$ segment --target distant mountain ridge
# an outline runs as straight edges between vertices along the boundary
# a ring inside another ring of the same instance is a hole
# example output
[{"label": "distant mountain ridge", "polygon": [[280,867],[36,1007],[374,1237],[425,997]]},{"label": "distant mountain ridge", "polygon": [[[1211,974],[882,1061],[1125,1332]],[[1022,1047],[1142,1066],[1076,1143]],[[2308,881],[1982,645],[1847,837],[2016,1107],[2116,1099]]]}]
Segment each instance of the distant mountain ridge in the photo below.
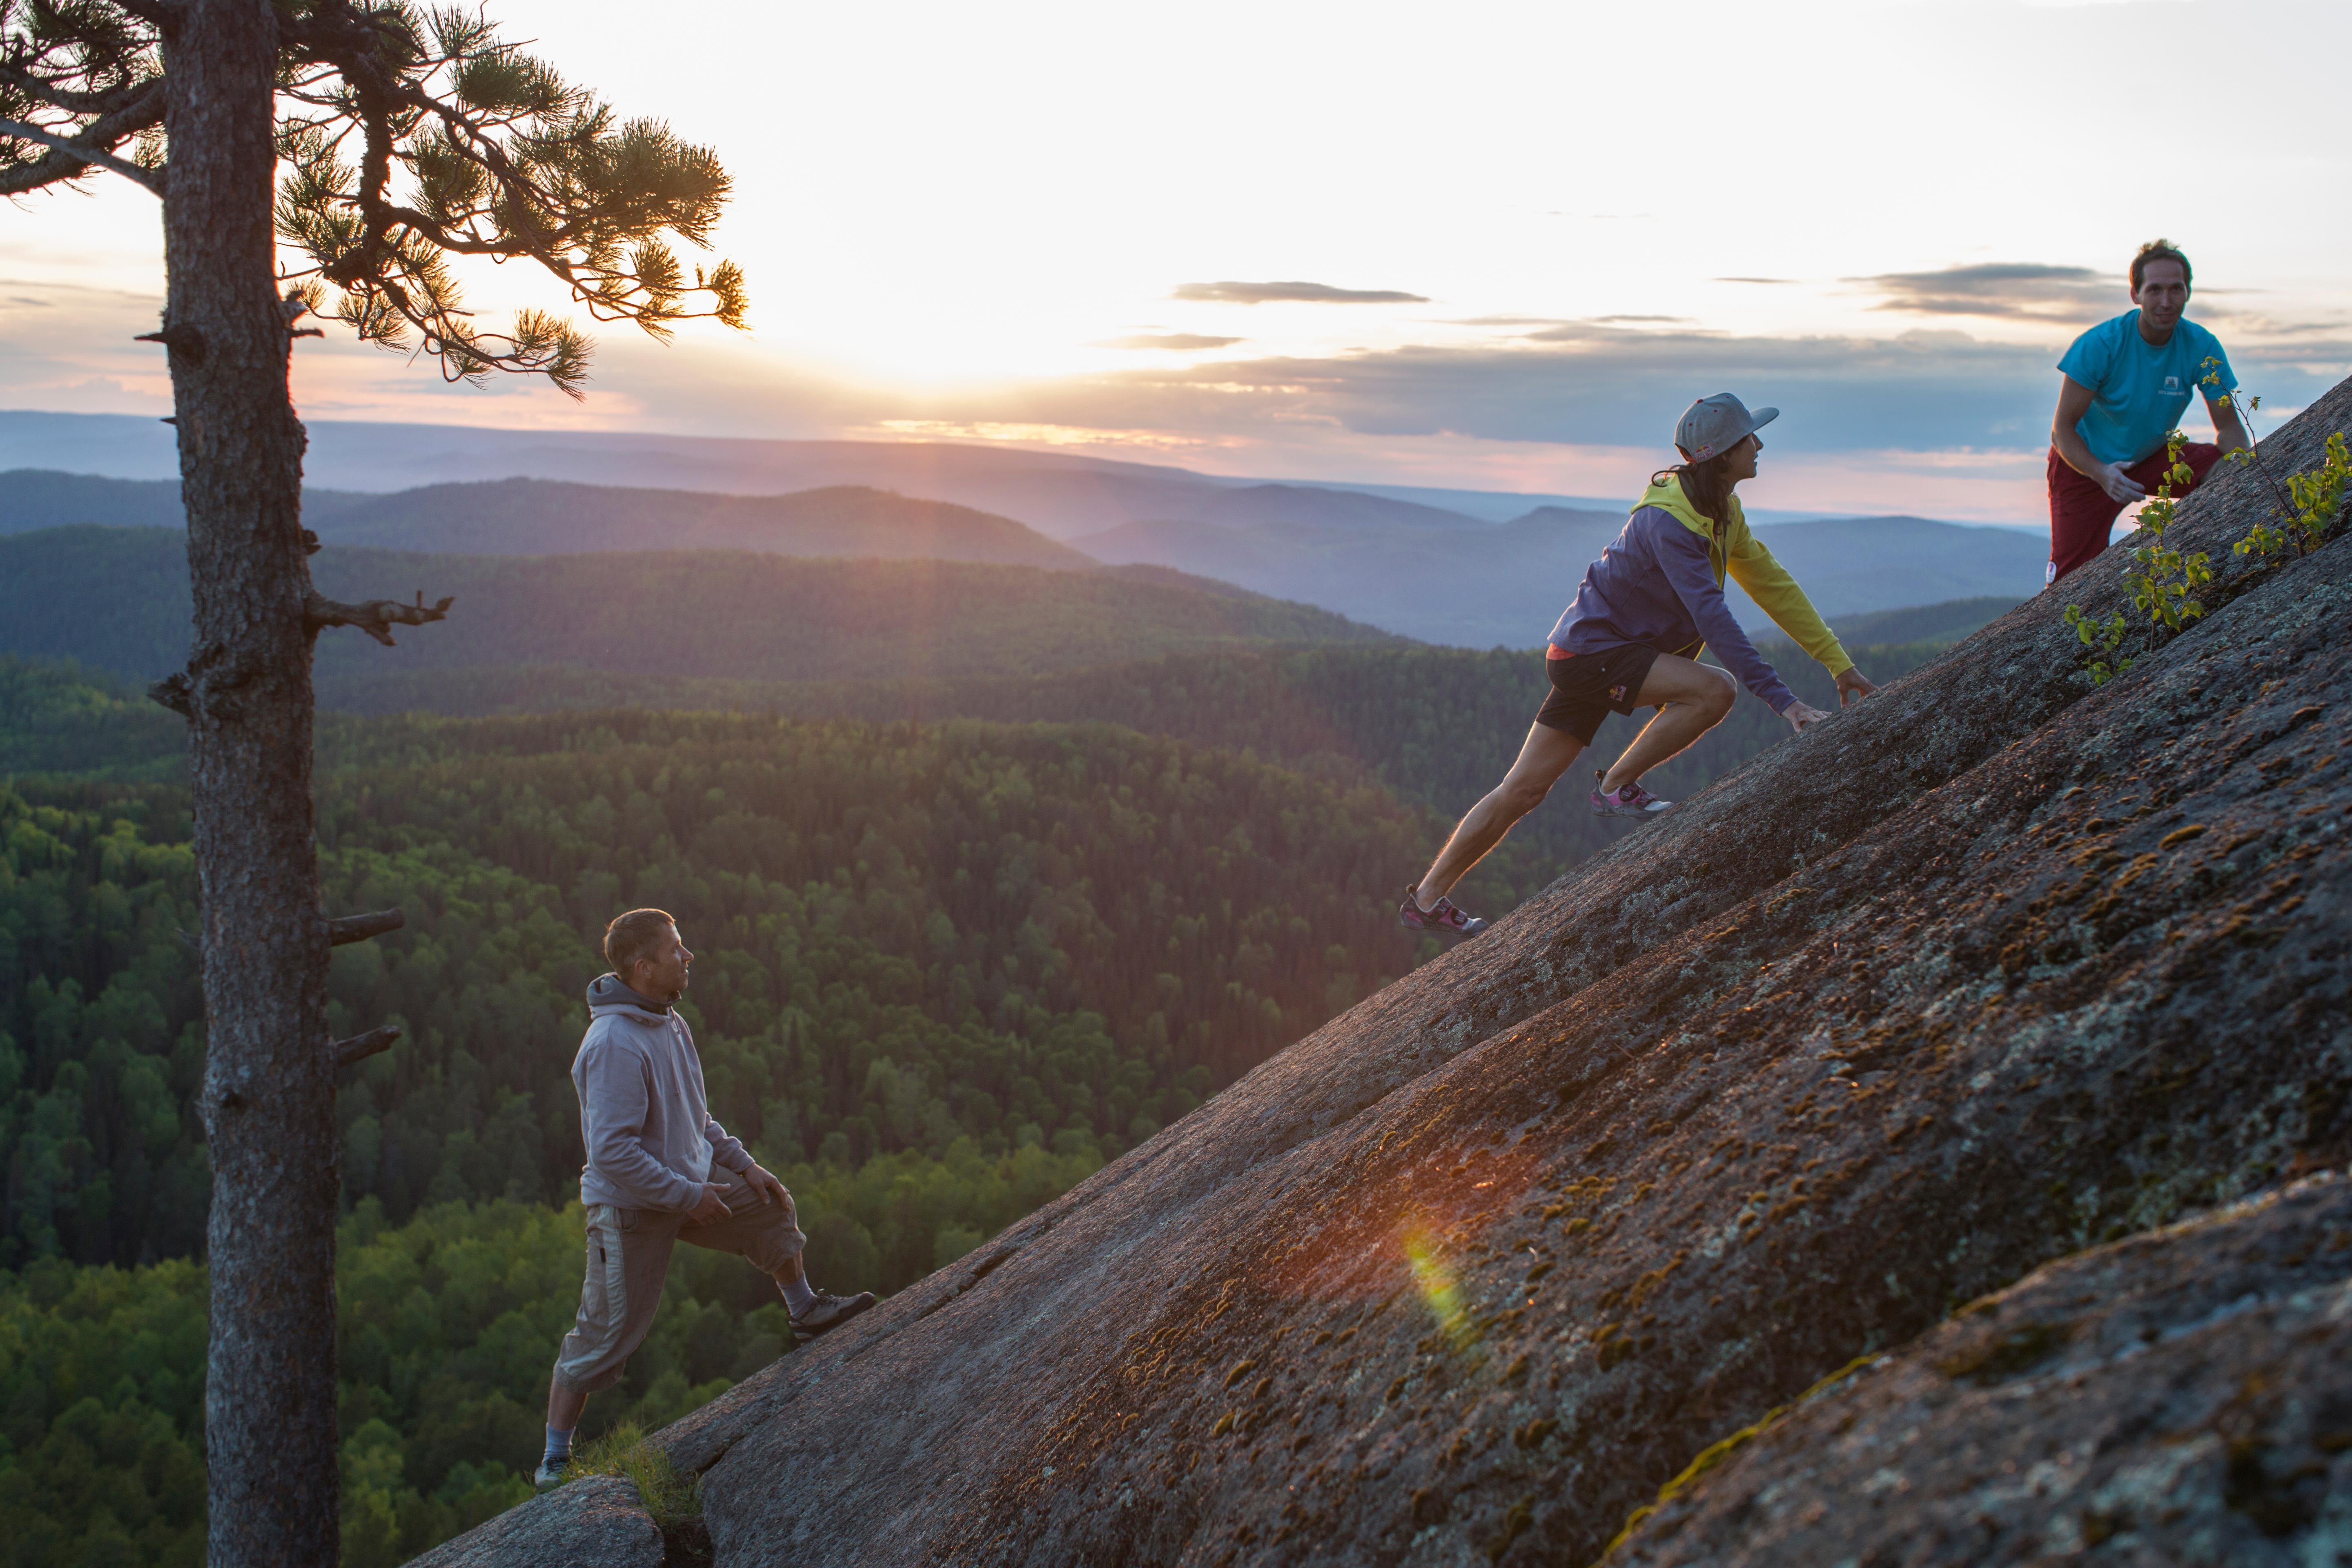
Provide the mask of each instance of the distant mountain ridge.
[{"label": "distant mountain ridge", "polygon": [[[815,559],[740,552],[647,552],[521,556],[423,554],[330,545],[311,562],[320,590],[337,599],[454,595],[457,605],[446,622],[401,632],[393,650],[342,634],[320,638],[317,668],[322,689],[348,675],[382,679],[409,673],[460,681],[470,668],[537,664],[655,675],[727,675],[755,679],[816,680],[1041,673],[1141,657],[1236,646],[1392,641],[1388,634],[1323,611],[1175,576],[933,560]],[[0,653],[77,662],[144,680],[179,668],[187,656],[190,616],[184,544],[176,531],[82,526],[0,536]]]},{"label": "distant mountain ridge", "polygon": [[[483,555],[575,553],[604,551],[734,549],[810,557],[927,558],[1085,570],[1098,563],[1014,521],[972,509],[858,487],[834,487],[780,496],[738,496],[704,491],[641,489],[526,479],[426,486],[388,494],[305,490],[305,521],[327,543]],[[177,483],[170,480],[118,480],[39,470],[0,473],[0,533],[86,522],[183,527]]]},{"label": "distant mountain ridge", "polygon": [[737,496],[698,491],[638,489],[527,479],[443,484],[356,500],[314,525],[327,542],[376,548],[488,555],[570,553],[642,550],[744,550],[803,557],[924,558],[1084,570],[1097,563],[1007,518],[968,508],[860,487],[836,486],[779,496]]},{"label": "distant mountain ridge", "polygon": [[[320,419],[307,422],[306,477],[322,488],[387,493],[425,484],[530,477],[597,484],[751,494],[779,494],[837,485],[864,486],[1003,513],[1055,539],[1145,521],[1220,521],[1233,505],[1220,492],[1252,489],[1282,492],[1258,500],[1295,502],[1295,519],[1372,525],[1402,523],[1440,512],[1470,528],[1505,520],[1539,504],[1604,505],[1567,496],[1213,475],[1176,467],[1013,447],[934,442],[756,439],[614,432],[528,430]],[[141,416],[0,410],[0,468],[62,468],[126,479],[166,479],[177,475],[176,451],[169,426]],[[1792,521],[1819,513],[1750,508],[1753,521]]]},{"label": "distant mountain ridge", "polygon": [[[1190,496],[1191,518],[1134,522],[1058,543],[1005,515],[851,485],[764,497],[509,479],[425,486],[388,494],[308,489],[305,518],[328,543],[497,556],[619,551],[738,549],[808,557],[927,558],[1084,570],[1104,562],[1137,574],[1157,569],[1235,584],[1240,592],[1307,604],[1419,640],[1475,647],[1535,646],[1551,628],[1589,564],[1624,525],[1625,510],[1539,506],[1501,523],[1479,522],[1418,502],[1277,484],[1211,488]],[[1861,614],[1963,596],[2024,597],[2038,589],[2045,547],[2033,534],[1897,517],[1759,525],[1759,531],[1827,616]],[[0,532],[81,522],[179,523],[176,483],[21,470],[0,474]],[[1763,614],[1734,584],[1730,599],[1743,625],[1764,627]]]},{"label": "distant mountain ridge", "polygon": [[[1545,506],[1503,524],[1442,533],[1342,530],[1277,521],[1243,531],[1193,521],[1132,524],[1073,540],[1074,546],[1106,563],[1161,562],[1279,597],[1305,600],[1421,640],[1467,647],[1531,647],[1542,642],[1575,594],[1585,570],[1625,525],[1626,513]],[[1756,531],[1825,616],[1857,615],[1958,598],[1999,597],[2013,604],[2040,589],[2045,542],[2026,532],[1890,517],[1759,525]],[[1726,591],[1743,626],[1769,629],[1769,617],[1733,583]]]}]

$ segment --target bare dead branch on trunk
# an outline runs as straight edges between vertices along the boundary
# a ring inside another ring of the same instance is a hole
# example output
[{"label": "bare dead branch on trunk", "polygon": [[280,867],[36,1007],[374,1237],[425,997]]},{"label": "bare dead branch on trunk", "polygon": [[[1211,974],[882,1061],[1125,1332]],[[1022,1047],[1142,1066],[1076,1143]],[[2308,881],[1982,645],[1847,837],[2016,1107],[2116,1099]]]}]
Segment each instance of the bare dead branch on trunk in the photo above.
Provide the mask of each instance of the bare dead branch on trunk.
[{"label": "bare dead branch on trunk", "polygon": [[396,908],[376,912],[331,919],[326,922],[331,946],[341,946],[365,941],[401,928],[404,925],[404,911]]},{"label": "bare dead branch on trunk", "polygon": [[329,1046],[329,1052],[334,1065],[338,1068],[352,1065],[387,1048],[403,1036],[402,1026],[395,1025],[384,1025],[361,1035],[335,1041]]},{"label": "bare dead branch on trunk", "polygon": [[182,324],[164,328],[153,333],[138,335],[133,341],[162,342],[172,352],[183,355],[197,365],[204,363],[207,346],[203,332],[191,326]]},{"label": "bare dead branch on trunk", "polygon": [[146,690],[151,700],[185,717],[191,717],[192,711],[190,679],[184,671],[180,671],[151,684]]},{"label": "bare dead branch on trunk", "polygon": [[396,646],[389,631],[393,625],[418,626],[444,619],[454,597],[443,597],[431,606],[425,605],[420,590],[413,605],[389,600],[373,600],[353,605],[329,600],[312,589],[306,601],[306,622],[313,631],[333,626],[356,626],[386,647]]}]

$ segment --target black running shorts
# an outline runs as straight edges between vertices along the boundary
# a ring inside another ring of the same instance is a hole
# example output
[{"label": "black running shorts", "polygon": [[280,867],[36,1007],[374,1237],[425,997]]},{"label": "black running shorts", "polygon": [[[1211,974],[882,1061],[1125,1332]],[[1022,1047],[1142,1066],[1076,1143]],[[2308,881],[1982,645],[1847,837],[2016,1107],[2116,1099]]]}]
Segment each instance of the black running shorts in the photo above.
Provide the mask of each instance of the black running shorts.
[{"label": "black running shorts", "polygon": [[1552,689],[1538,713],[1536,722],[1570,734],[1581,744],[1589,745],[1610,710],[1630,715],[1636,710],[1638,693],[1659,653],[1643,645],[1626,645],[1592,654],[1580,654],[1562,658],[1545,657],[1547,673]]}]

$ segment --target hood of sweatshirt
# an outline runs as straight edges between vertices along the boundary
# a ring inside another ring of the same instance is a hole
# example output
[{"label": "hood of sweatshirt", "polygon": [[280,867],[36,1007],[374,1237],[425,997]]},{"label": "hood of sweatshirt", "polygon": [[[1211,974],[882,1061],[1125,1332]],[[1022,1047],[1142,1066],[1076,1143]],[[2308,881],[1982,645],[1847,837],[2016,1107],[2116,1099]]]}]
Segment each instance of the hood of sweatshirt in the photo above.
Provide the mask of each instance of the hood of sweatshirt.
[{"label": "hood of sweatshirt", "polygon": [[586,1000],[593,1017],[609,1012],[620,1012],[649,1022],[666,1019],[670,1014],[669,1007],[647,998],[623,982],[615,973],[606,973],[592,982],[586,989]]},{"label": "hood of sweatshirt", "polygon": [[[1695,509],[1682,487],[1678,476],[1670,473],[1651,484],[1635,508],[1655,507],[1671,514],[1686,528],[1704,538],[1713,541],[1717,537],[1717,525]],[[1727,499],[1727,518],[1721,530],[1727,536],[1744,528],[1744,515],[1738,497],[1734,495]]]}]

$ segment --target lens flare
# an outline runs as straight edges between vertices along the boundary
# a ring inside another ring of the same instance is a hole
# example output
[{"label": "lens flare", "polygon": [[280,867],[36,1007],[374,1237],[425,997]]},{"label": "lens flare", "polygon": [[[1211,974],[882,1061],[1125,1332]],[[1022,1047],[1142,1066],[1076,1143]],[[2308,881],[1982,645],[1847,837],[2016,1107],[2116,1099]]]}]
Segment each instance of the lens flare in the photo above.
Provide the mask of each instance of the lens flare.
[{"label": "lens flare", "polygon": [[1440,1329],[1457,1350],[1464,1343],[1469,1330],[1455,1277],[1442,1253],[1439,1237],[1422,1226],[1410,1226],[1402,1235],[1403,1248],[1415,1286]]}]

